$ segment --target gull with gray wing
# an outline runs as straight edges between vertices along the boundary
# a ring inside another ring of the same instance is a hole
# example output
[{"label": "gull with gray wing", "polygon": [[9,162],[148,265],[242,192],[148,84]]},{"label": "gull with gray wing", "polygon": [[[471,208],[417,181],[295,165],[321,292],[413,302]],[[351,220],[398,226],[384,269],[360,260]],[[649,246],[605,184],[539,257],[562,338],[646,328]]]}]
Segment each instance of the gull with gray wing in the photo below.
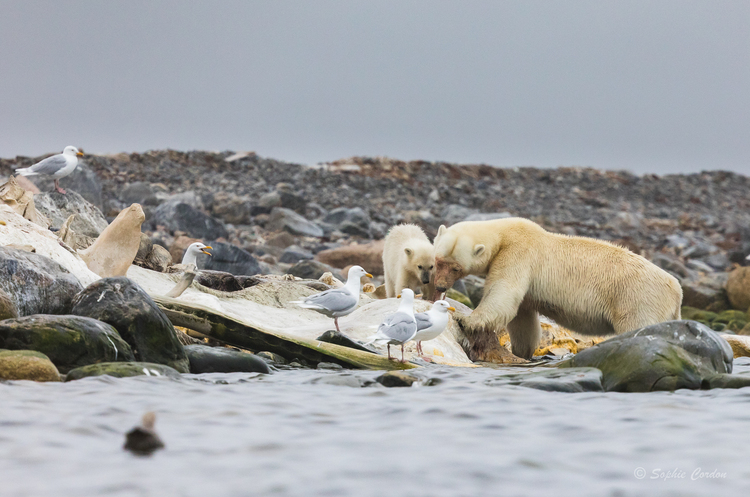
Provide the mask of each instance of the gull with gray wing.
[{"label": "gull with gray wing", "polygon": [[421,313],[415,314],[415,319],[417,323],[417,332],[413,339],[417,342],[417,351],[421,356],[423,353],[421,346],[421,341],[428,341],[437,338],[446,328],[449,321],[449,311],[456,311],[446,300],[439,300],[434,303],[429,311]]},{"label": "gull with gray wing", "polygon": [[75,170],[78,164],[78,157],[85,155],[73,146],[67,146],[61,154],[54,155],[43,160],[27,168],[22,168],[16,169],[16,173],[22,176],[33,176],[37,175],[48,176],[54,180],[55,191],[66,195],[66,191],[59,186],[59,179],[69,175]]},{"label": "gull with gray wing", "polygon": [[404,346],[408,341],[412,340],[417,332],[417,324],[413,310],[414,292],[409,289],[403,289],[401,295],[401,302],[396,313],[389,316],[384,320],[378,328],[376,334],[369,337],[370,341],[366,345],[376,343],[380,345],[387,344],[388,355],[388,359],[391,359],[390,352],[390,344],[400,345],[402,354],[401,362],[405,362],[404,357]]}]

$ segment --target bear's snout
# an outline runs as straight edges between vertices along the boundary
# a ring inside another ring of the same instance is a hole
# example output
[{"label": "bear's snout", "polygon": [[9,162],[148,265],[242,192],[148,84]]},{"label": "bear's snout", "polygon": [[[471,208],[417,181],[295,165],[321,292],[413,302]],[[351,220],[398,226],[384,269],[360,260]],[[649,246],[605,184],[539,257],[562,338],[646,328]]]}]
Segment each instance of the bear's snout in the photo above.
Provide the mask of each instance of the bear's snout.
[{"label": "bear's snout", "polygon": [[431,276],[430,271],[422,271],[421,274],[421,283],[425,285],[430,283]]},{"label": "bear's snout", "polygon": [[447,291],[447,288],[438,286],[436,289],[439,293],[443,293]]}]

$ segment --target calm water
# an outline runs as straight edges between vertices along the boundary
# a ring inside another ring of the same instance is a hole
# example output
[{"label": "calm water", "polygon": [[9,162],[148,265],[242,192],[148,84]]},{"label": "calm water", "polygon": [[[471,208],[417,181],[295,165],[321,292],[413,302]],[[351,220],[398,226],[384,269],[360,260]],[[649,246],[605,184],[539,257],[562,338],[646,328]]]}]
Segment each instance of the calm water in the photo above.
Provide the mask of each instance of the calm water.
[{"label": "calm water", "polygon": [[[310,370],[278,371],[271,375],[225,374],[186,376],[180,380],[141,377],[125,379],[92,378],[64,384],[0,383],[0,496],[92,496],[96,495],[191,496],[301,495],[414,496],[561,495],[750,495],[750,389],[641,394],[598,393],[566,394],[515,387],[495,387],[484,384],[503,370],[435,368],[421,370],[420,375],[445,380],[437,386],[387,389],[379,386],[356,388],[321,383],[342,372]],[[121,449],[125,434],[147,409],[157,411],[157,430],[168,447],[149,458],[135,457]],[[716,470],[726,476],[717,479],[693,478],[697,468],[707,473]],[[652,478],[657,469],[676,472],[674,479]],[[750,371],[750,361],[736,360],[735,372]],[[356,376],[372,380],[378,372],[356,372]],[[646,473],[642,480],[634,477],[639,467]]]}]

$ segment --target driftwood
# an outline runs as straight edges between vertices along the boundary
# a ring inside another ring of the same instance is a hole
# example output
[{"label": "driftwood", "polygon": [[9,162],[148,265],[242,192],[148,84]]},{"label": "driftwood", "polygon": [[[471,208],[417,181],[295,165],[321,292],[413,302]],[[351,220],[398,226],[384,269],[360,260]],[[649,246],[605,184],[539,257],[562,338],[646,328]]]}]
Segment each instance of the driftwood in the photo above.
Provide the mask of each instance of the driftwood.
[{"label": "driftwood", "polygon": [[333,344],[304,338],[284,335],[252,326],[203,306],[190,304],[169,297],[153,296],[154,300],[174,325],[194,330],[203,335],[227,344],[252,351],[267,351],[276,353],[289,360],[300,358],[312,363],[325,362],[332,362],[348,367],[382,370],[398,370],[416,368],[414,364],[395,361],[379,355]]}]

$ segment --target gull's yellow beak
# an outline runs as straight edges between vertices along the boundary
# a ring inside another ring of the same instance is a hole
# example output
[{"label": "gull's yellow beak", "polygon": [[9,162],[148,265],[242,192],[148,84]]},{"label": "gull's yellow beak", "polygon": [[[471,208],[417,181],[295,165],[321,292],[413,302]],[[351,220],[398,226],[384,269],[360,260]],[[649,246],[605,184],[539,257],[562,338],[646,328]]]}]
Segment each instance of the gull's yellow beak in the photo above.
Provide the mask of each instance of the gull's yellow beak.
[{"label": "gull's yellow beak", "polygon": [[365,276],[369,278],[373,278],[373,275],[369,273],[366,273]]},{"label": "gull's yellow beak", "polygon": [[400,299],[401,298],[401,294],[398,294],[396,298]]},{"label": "gull's yellow beak", "polygon": [[76,154],[76,156],[84,156],[84,153],[82,151],[78,151]]},{"label": "gull's yellow beak", "polygon": [[212,247],[211,246],[207,246],[203,248],[202,247],[201,252],[207,255],[212,256],[212,254],[206,250],[212,249]]},{"label": "gull's yellow beak", "polygon": [[419,294],[415,295],[415,298],[420,298],[424,295],[422,294]]},{"label": "gull's yellow beak", "polygon": [[452,307],[448,307],[448,311],[455,312],[456,310],[455,308],[451,306]]}]

